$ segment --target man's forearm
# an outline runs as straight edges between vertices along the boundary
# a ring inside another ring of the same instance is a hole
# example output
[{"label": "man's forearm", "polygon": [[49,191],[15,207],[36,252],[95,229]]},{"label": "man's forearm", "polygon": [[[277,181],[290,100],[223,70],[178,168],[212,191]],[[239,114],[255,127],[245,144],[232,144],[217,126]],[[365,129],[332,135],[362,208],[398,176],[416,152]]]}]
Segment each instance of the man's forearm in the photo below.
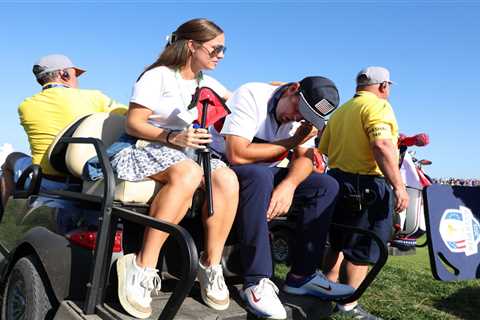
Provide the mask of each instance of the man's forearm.
[{"label": "man's forearm", "polygon": [[311,155],[307,154],[313,150],[309,149],[308,151],[304,151],[301,155],[297,154],[295,158],[291,162],[289,167],[289,171],[287,175],[282,182],[290,183],[296,187],[306,179],[313,171],[313,163],[311,158],[308,157]]},{"label": "man's forearm", "polygon": [[[299,139],[294,136],[289,138],[273,142],[265,143],[246,143],[245,145],[239,146],[234,143],[227,143],[227,147],[226,151],[229,162],[236,165],[260,162],[267,162],[276,161],[278,157],[280,157],[300,143]],[[227,137],[227,139],[237,139],[234,137]]]}]

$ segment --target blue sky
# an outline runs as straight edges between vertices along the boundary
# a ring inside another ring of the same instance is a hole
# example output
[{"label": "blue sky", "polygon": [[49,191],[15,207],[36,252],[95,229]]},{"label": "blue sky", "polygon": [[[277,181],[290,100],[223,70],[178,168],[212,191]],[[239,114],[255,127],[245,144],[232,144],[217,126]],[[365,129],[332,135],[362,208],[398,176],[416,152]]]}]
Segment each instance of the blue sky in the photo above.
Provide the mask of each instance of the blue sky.
[{"label": "blue sky", "polygon": [[309,75],[322,75],[331,78],[339,87],[342,103],[353,95],[355,74],[367,65],[381,65],[390,69],[392,79],[398,83],[393,89],[390,101],[395,110],[401,131],[409,135],[425,131],[430,135],[431,145],[417,149],[417,157],[432,159],[433,165],[427,169],[434,177],[480,178],[478,166],[480,155],[479,103],[480,81],[480,1],[338,1],[113,1],[30,1],[0,1],[0,37],[2,44],[0,55],[0,89],[1,97],[0,144],[11,143],[16,150],[28,151],[27,137],[18,122],[17,107],[23,99],[40,91],[31,72],[33,62],[41,56],[52,53],[64,53],[88,72],[80,78],[80,87],[101,90],[118,101],[128,103],[133,83],[141,71],[157,57],[165,44],[165,37],[184,21],[198,17],[207,17],[224,28],[228,50],[225,58],[211,74],[231,90],[249,81],[295,81]]}]

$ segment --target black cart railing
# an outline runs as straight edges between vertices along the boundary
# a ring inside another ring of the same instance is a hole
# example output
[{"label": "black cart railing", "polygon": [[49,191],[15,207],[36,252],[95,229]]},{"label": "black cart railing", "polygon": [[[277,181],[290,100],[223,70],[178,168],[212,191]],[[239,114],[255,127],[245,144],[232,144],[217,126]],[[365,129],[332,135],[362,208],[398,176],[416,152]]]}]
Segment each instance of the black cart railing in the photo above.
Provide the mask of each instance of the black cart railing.
[{"label": "black cart railing", "polygon": [[[163,320],[170,320],[174,318],[193,285],[198,269],[198,256],[195,244],[190,234],[181,226],[147,216],[122,207],[121,205],[114,204],[115,182],[114,174],[103,144],[101,140],[94,138],[62,138],[58,143],[70,143],[93,144],[100,164],[104,179],[103,197],[62,190],[46,191],[40,191],[41,171],[38,166],[33,165],[23,173],[17,185],[18,191],[14,196],[18,198],[26,198],[32,195],[36,195],[83,202],[83,203],[100,209],[102,214],[99,219],[99,226],[90,279],[87,288],[86,298],[83,310],[86,315],[97,314],[108,318],[108,313],[103,305],[105,298],[111,263],[114,240],[118,223],[121,219],[165,232],[178,244],[182,261],[182,281],[179,281],[158,319]],[[26,181],[30,177],[30,182],[27,187]]]},{"label": "black cart railing", "polygon": [[387,247],[383,242],[376,234],[371,231],[364,229],[345,225],[332,223],[330,228],[342,229],[350,233],[356,233],[368,236],[368,237],[372,238],[377,245],[379,249],[379,256],[377,260],[372,267],[365,278],[360,285],[354,292],[353,294],[345,298],[339,299],[335,301],[339,302],[343,304],[351,302],[358,300],[374,280],[385,264],[388,258],[388,251]]}]

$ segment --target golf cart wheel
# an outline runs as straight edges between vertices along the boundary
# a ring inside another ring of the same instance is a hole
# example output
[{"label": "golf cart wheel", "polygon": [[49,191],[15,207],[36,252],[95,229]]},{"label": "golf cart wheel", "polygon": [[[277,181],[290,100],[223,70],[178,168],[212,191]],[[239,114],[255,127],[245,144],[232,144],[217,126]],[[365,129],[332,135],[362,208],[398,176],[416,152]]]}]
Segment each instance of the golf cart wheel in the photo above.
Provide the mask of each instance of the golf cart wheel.
[{"label": "golf cart wheel", "polygon": [[53,307],[49,299],[43,282],[37,268],[38,264],[36,260],[33,256],[28,256],[20,259],[16,262],[9,275],[6,288],[4,293],[2,307],[2,320],[35,320],[46,319],[49,312]]},{"label": "golf cart wheel", "polygon": [[275,263],[279,263],[290,264],[292,260],[294,240],[293,233],[288,230],[284,229],[273,231],[272,248],[272,257]]}]

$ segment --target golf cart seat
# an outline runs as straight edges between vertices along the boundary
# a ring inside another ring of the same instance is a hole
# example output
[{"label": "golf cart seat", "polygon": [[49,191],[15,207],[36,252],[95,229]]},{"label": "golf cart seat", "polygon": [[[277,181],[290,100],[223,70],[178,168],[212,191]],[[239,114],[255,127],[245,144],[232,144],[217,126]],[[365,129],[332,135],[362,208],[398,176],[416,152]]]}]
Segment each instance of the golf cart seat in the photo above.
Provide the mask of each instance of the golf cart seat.
[{"label": "golf cart seat", "polygon": [[[125,131],[125,116],[115,114],[103,113],[95,113],[80,118],[75,121],[58,135],[51,148],[49,154],[49,159],[55,169],[61,172],[72,175],[78,178],[82,178],[82,171],[84,166],[87,161],[97,155],[94,146],[89,144],[71,144],[67,145],[59,142],[61,138],[70,137],[88,137],[100,139],[106,148],[116,141]],[[114,201],[118,201],[123,203],[148,204],[161,187],[161,184],[150,179],[138,182],[131,182],[119,179],[115,179],[115,186]],[[104,178],[97,181],[83,181],[82,193],[89,195],[99,196],[103,196],[104,184]]]}]

